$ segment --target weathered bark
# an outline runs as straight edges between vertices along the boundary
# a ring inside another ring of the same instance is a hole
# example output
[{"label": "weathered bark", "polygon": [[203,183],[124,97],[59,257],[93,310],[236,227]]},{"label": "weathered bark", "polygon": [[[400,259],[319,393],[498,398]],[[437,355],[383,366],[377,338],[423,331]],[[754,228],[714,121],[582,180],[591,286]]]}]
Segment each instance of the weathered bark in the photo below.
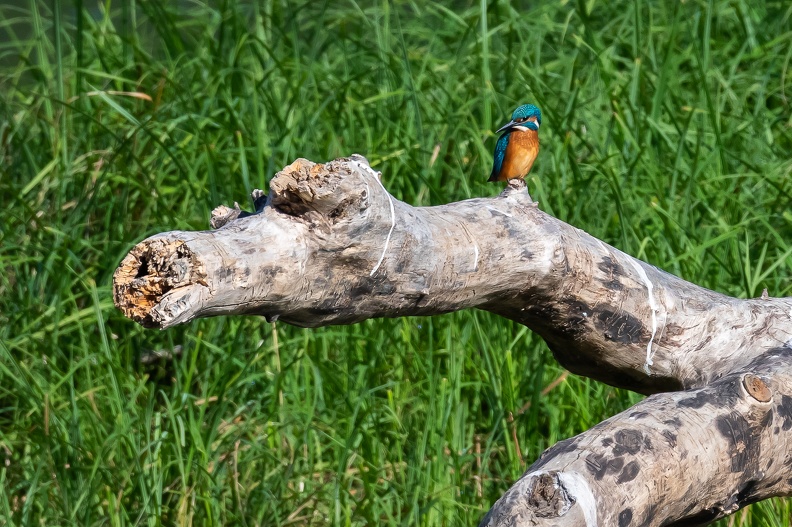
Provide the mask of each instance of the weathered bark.
[{"label": "weathered bark", "polygon": [[732,373],[700,389],[652,395],[630,409],[603,422],[584,433],[556,444],[544,453],[492,508],[482,523],[482,527],[509,526],[683,526],[704,525],[767,497],[792,495],[792,379],[789,367],[792,351],[788,348],[778,348],[748,366],[753,373]]},{"label": "weathered bark", "polygon": [[[792,420],[792,384],[787,343],[792,335],[792,299],[734,299],[692,284],[642,262],[540,211],[521,182],[513,183],[497,198],[474,199],[437,207],[414,208],[391,197],[363,157],[355,156],[319,165],[300,159],[274,177],[266,203],[256,194],[258,214],[246,216],[238,209],[216,208],[212,232],[167,232],[142,241],[124,260],[115,274],[115,303],[128,316],[148,327],[166,328],[199,317],[223,314],[258,314],[306,327],[351,323],[370,318],[437,314],[470,307],[486,309],[532,328],[546,340],[558,361],[573,372],[646,394],[683,389],[688,392],[657,395],[573,439],[552,447],[496,505],[484,523],[493,525],[659,525],[704,523],[747,503],[771,496],[789,494],[789,459],[785,459]],[[771,393],[765,402],[746,396],[741,380],[750,374]],[[637,449],[621,445],[640,436],[645,445]],[[631,507],[614,499],[614,493],[634,501]],[[734,457],[747,460],[735,470]],[[696,496],[684,494],[695,483]]]}]

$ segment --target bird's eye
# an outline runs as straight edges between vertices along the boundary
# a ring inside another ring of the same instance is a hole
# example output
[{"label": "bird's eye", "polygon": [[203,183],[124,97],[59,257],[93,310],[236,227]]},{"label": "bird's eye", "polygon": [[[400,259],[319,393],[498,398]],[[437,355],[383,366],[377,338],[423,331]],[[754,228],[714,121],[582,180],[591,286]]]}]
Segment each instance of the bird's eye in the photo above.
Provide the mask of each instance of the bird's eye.
[{"label": "bird's eye", "polygon": [[516,120],[517,123],[521,123],[526,121],[526,118],[522,117],[517,119]]}]

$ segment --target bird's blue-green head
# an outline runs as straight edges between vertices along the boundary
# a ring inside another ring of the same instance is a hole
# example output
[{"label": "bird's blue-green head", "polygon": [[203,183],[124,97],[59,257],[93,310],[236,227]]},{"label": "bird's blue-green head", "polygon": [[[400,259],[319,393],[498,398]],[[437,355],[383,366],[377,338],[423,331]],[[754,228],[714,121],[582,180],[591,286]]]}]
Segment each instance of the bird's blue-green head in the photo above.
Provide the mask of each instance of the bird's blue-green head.
[{"label": "bird's blue-green head", "polygon": [[499,129],[497,133],[508,130],[511,131],[515,129],[520,130],[531,129],[529,130],[538,131],[541,124],[541,110],[536,106],[532,104],[524,104],[515,109],[512,115],[511,121]]}]

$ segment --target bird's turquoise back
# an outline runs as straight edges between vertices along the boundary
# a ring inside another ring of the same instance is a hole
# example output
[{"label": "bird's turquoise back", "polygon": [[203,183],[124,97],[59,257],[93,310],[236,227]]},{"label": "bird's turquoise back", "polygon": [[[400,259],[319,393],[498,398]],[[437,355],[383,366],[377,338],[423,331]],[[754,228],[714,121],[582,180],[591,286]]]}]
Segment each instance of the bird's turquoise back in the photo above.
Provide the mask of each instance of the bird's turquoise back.
[{"label": "bird's turquoise back", "polygon": [[497,179],[500,173],[505,158],[509,140],[509,133],[504,133],[498,140],[495,147],[493,168],[491,174],[491,179]]}]

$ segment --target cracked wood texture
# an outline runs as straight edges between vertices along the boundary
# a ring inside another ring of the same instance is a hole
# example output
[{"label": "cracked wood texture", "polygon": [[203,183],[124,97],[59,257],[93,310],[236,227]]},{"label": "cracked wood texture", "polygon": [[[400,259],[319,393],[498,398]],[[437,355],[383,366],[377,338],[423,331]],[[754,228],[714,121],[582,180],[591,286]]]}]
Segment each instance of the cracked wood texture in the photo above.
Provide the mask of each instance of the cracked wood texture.
[{"label": "cracked wood texture", "polygon": [[558,443],[546,451],[493,507],[482,523],[482,527],[507,526],[684,526],[705,525],[750,504],[772,496],[792,495],[792,378],[789,367],[792,351],[784,346],[770,351],[748,367],[753,373],[732,373],[700,389],[652,395],[628,410],[601,423],[584,433]]},{"label": "cracked wood texture", "polygon": [[792,300],[784,298],[736,299],[697,286],[640,261],[540,211],[521,182],[513,182],[496,198],[473,199],[436,207],[413,207],[392,198],[363,157],[354,156],[319,165],[301,158],[285,168],[271,181],[269,197],[254,192],[256,214],[220,206],[212,215],[213,231],[162,233],[139,243],[121,263],[114,276],[114,301],[125,315],[147,327],[165,328],[209,315],[256,314],[306,327],[353,323],[370,318],[439,314],[475,306],[529,326],[546,340],[556,359],[572,372],[651,396],[633,408],[549,449],[491,509],[482,526],[581,525],[655,526],[705,524],[757,500],[792,494],[792,377],[791,372]]}]

